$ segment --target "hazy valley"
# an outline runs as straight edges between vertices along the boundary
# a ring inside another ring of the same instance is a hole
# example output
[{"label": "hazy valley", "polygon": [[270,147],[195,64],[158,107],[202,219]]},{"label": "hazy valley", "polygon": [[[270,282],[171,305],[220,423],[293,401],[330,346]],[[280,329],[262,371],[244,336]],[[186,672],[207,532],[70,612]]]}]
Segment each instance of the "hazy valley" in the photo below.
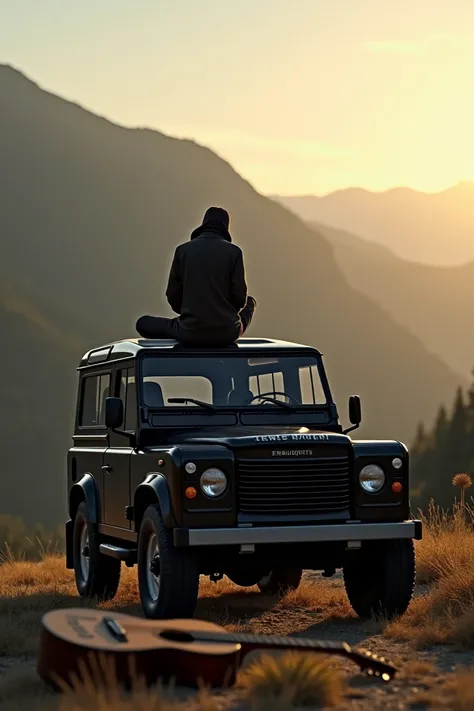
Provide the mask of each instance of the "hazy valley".
[{"label": "hazy valley", "polygon": [[307,221],[322,223],[332,227],[359,235],[374,243],[388,248],[405,260],[440,266],[458,266],[474,261],[474,183],[462,182],[438,193],[425,193],[402,187],[378,193],[358,188],[339,190],[321,197],[313,196],[287,196],[274,198]]},{"label": "hazy valley", "polygon": [[454,267],[425,265],[402,259],[392,251],[348,232],[328,227],[319,223],[312,223],[316,232],[323,235],[333,246],[336,260],[351,286],[369,297],[387,311],[391,317],[418,337],[429,350],[443,359],[448,366],[465,377],[470,376],[474,363],[474,332],[469,325],[474,306],[474,261],[465,265]]}]

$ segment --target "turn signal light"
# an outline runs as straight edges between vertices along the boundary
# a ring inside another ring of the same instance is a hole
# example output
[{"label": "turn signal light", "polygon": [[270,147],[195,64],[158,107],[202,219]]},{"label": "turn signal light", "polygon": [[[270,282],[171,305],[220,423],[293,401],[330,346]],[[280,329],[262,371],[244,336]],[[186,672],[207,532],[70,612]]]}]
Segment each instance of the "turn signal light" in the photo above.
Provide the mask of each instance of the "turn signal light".
[{"label": "turn signal light", "polygon": [[391,487],[393,492],[395,493],[399,493],[401,492],[403,487],[401,483],[402,482],[393,482]]},{"label": "turn signal light", "polygon": [[185,491],[185,495],[187,499],[193,499],[197,496],[197,492],[196,488],[192,487],[187,487]]}]

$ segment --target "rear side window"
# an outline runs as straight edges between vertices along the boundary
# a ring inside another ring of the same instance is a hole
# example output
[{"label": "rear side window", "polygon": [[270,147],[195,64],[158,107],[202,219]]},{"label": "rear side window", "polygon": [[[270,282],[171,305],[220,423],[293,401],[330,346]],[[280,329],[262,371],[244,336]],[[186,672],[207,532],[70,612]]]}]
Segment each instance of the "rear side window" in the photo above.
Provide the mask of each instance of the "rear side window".
[{"label": "rear side window", "polygon": [[81,406],[79,416],[79,425],[83,427],[94,427],[105,426],[105,399],[110,395],[110,373],[97,375],[85,376],[82,382]]}]

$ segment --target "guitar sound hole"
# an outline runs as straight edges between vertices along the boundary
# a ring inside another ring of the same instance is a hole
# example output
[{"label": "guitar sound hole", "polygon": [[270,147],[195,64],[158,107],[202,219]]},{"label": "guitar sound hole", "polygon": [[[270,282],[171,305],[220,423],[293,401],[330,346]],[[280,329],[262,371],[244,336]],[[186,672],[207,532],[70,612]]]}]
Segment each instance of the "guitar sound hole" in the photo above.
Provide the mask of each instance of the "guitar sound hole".
[{"label": "guitar sound hole", "polygon": [[165,630],[160,633],[160,637],[172,642],[189,643],[195,641],[192,635],[183,631],[175,630]]}]

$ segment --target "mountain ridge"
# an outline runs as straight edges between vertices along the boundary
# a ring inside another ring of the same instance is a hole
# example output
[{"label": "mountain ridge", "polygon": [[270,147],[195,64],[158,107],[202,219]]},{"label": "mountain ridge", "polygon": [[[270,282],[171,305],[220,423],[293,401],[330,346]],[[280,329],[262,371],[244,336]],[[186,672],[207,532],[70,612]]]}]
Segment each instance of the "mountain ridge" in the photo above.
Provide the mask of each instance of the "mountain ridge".
[{"label": "mountain ridge", "polygon": [[447,193],[451,194],[467,190],[474,192],[474,181],[466,180],[461,180],[442,189],[433,191],[422,190],[408,186],[398,185],[381,190],[374,190],[354,185],[336,189],[323,194],[307,193],[303,193],[271,194],[267,196],[274,200],[299,199],[307,200],[314,199],[318,200],[326,198],[330,196],[351,193],[368,194],[378,196],[394,193],[408,193],[418,195],[436,197]]},{"label": "mountain ridge", "polygon": [[447,365],[464,376],[470,377],[474,364],[474,333],[470,334],[466,326],[474,309],[474,262],[452,267],[425,265],[404,260],[389,249],[371,242],[349,232],[328,227],[319,223],[311,223],[318,234],[323,234],[334,247],[337,261],[350,284],[384,307],[397,322],[419,336],[430,351],[443,358]]},{"label": "mountain ridge", "polygon": [[474,261],[474,182],[463,181],[444,190],[432,193],[426,193],[403,187],[394,188],[381,192],[375,192],[360,188],[349,188],[333,192],[321,197],[314,196],[272,197],[306,221],[322,223],[334,228],[348,231],[360,235],[366,239],[389,248],[406,261],[437,266],[457,266]]}]

